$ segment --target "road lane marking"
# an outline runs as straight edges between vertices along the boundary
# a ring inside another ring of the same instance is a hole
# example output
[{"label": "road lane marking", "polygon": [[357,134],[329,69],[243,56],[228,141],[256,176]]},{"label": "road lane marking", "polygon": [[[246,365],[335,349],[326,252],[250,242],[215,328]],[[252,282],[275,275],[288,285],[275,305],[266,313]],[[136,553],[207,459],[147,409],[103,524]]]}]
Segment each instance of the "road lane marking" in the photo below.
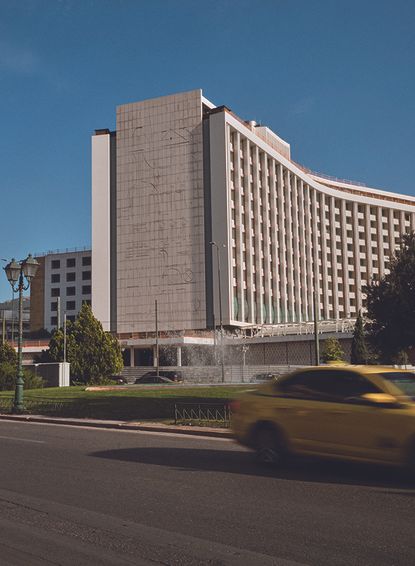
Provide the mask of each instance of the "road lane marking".
[{"label": "road lane marking", "polygon": [[[212,441],[228,442],[235,443],[235,439],[227,437],[223,438],[218,436],[211,436],[181,433],[167,430],[159,431],[152,431],[141,429],[124,429],[120,427],[108,426],[109,427],[97,426],[90,426],[83,424],[44,422],[35,421],[28,418],[28,419],[19,421],[6,419],[0,419],[0,422],[15,423],[20,423],[50,427],[69,427],[91,431],[118,432],[137,434],[143,434],[173,437],[179,438]],[[8,437],[4,437],[0,436],[0,438],[10,438]]]},{"label": "road lane marking", "polygon": [[0,439],[12,440],[16,440],[24,442],[39,443],[45,443],[45,441],[43,440],[37,440],[21,438],[17,437],[3,436],[0,435]]}]

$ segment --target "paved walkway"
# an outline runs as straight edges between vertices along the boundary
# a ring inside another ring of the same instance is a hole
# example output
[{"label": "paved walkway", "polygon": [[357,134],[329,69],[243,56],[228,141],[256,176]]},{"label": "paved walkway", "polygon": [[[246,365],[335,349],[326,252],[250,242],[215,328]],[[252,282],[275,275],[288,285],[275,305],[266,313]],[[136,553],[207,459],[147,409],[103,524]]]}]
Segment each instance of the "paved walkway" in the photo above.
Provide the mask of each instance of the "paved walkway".
[{"label": "paved walkway", "polygon": [[203,427],[184,425],[169,425],[161,423],[137,422],[133,421],[129,422],[110,420],[81,419],[77,418],[50,417],[38,415],[20,415],[0,414],[0,420],[11,420],[21,422],[32,422],[73,426],[80,426],[96,428],[116,429],[123,430],[132,430],[182,434],[211,437],[224,438],[233,438],[232,432],[228,429],[208,427]]}]

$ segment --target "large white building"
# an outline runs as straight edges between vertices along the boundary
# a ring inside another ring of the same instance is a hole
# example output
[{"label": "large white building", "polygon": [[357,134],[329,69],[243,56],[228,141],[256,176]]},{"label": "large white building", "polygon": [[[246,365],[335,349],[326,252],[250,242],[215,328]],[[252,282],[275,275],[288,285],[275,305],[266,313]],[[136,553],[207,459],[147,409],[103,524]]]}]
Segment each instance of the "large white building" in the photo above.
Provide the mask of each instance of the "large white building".
[{"label": "large white building", "polygon": [[[358,183],[333,179],[314,173],[291,160],[290,145],[264,126],[242,120],[224,106],[215,107],[197,90],[124,105],[117,107],[116,131],[97,130],[92,140],[92,303],[94,312],[107,328],[122,334],[155,330],[154,305],[157,299],[160,330],[205,329],[219,323],[220,309],[224,326],[240,327],[313,321],[315,294],[319,318],[325,320],[353,319],[363,304],[362,287],[374,277],[382,277],[402,233],[415,229],[415,198],[370,188]],[[220,261],[222,310],[219,306],[217,251]]]}]

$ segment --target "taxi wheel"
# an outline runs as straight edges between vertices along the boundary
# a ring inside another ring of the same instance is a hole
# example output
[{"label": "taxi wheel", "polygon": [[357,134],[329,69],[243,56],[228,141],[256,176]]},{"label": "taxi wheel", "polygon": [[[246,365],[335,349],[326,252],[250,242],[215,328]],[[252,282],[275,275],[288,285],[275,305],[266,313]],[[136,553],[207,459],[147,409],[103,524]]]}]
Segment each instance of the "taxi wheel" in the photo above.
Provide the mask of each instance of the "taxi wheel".
[{"label": "taxi wheel", "polygon": [[280,436],[275,429],[269,426],[264,426],[259,428],[255,437],[255,445],[258,462],[264,465],[271,466],[278,466],[282,464],[286,458],[287,454],[284,444]]}]

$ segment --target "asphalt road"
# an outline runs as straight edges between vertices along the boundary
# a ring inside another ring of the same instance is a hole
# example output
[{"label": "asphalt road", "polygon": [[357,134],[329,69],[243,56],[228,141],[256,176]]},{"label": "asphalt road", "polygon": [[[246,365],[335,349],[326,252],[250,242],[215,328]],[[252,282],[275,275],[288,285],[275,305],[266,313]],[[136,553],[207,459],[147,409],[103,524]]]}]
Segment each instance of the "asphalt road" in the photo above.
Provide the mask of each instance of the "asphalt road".
[{"label": "asphalt road", "polygon": [[279,473],[259,469],[250,453],[228,440],[191,437],[153,433],[114,431],[0,421],[0,565],[32,566],[61,565],[213,565],[269,565],[294,566],[302,565],[393,566],[415,564],[415,487],[398,471],[365,466],[315,462],[297,462]]}]

